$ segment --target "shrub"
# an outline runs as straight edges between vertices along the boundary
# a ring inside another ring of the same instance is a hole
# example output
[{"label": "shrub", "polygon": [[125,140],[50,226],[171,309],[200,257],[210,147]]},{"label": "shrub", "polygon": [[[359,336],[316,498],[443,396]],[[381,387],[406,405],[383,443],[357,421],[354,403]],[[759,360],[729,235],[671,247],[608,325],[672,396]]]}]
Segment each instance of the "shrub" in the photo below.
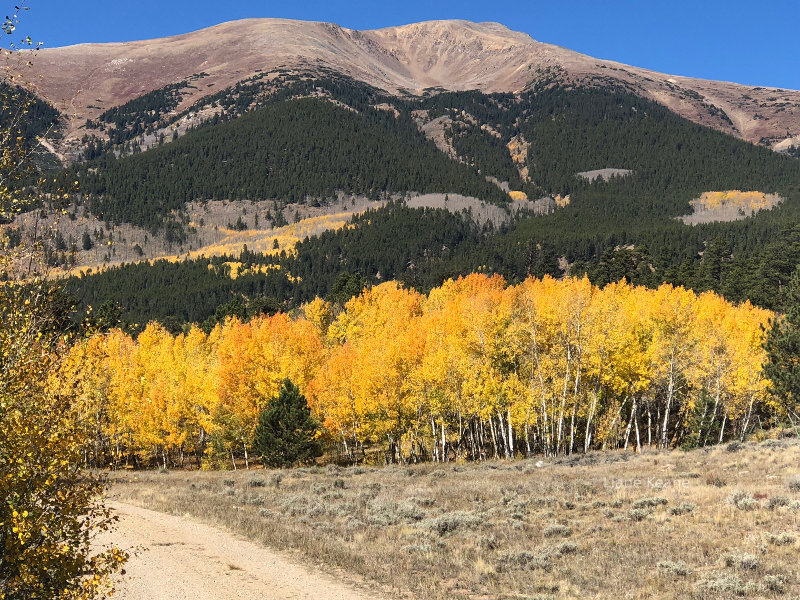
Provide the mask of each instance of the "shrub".
[{"label": "shrub", "polygon": [[744,570],[752,570],[757,569],[760,565],[760,560],[757,556],[747,553],[739,553],[733,552],[724,555],[723,559],[726,566]]},{"label": "shrub", "polygon": [[707,474],[706,479],[706,484],[711,486],[720,488],[726,486],[727,482],[724,478],[717,474],[713,472]]},{"label": "shrub", "polygon": [[787,580],[785,576],[781,575],[768,575],[763,578],[764,585],[767,590],[778,593],[782,593],[785,591]]},{"label": "shrub", "polygon": [[744,582],[738,577],[734,575],[721,573],[711,574],[699,582],[698,586],[701,590],[711,592],[715,594],[730,594],[738,596],[746,596],[759,591],[759,586],[752,582]]},{"label": "shrub", "polygon": [[405,552],[410,553],[427,554],[432,552],[432,547],[426,544],[414,545],[407,545],[402,548]]},{"label": "shrub", "polygon": [[677,516],[693,512],[696,507],[695,503],[682,503],[675,507],[670,508],[670,514]]},{"label": "shrub", "polygon": [[555,554],[560,556],[577,553],[578,547],[576,543],[570,541],[564,542],[555,548]]},{"label": "shrub", "polygon": [[434,506],[436,501],[434,498],[422,497],[410,497],[408,501],[421,507],[430,507]]},{"label": "shrub", "polygon": [[771,534],[767,534],[767,541],[772,544],[777,546],[788,545],[793,544],[796,540],[795,536],[790,533],[786,532],[781,533],[776,535]]},{"label": "shrub", "polygon": [[495,536],[491,535],[492,536],[480,536],[477,541],[477,545],[481,548],[487,550],[494,550],[499,547],[499,543]]},{"label": "shrub", "polygon": [[628,511],[628,516],[630,520],[635,521],[642,521],[650,515],[652,511],[644,508],[636,508]]},{"label": "shrub", "polygon": [[393,525],[402,522],[413,522],[420,521],[425,517],[425,513],[417,506],[409,502],[403,502],[399,503],[391,502],[373,502],[368,505],[366,515],[367,521],[372,524],[384,526]]},{"label": "shrub", "polygon": [[659,569],[667,573],[680,576],[685,576],[689,574],[690,570],[684,561],[662,561],[657,564]]},{"label": "shrub", "polygon": [[789,506],[790,502],[789,498],[781,496],[774,496],[769,499],[767,503],[767,507],[771,510],[773,510],[779,507]]},{"label": "shrub", "polygon": [[654,497],[650,498],[642,498],[636,501],[632,505],[632,507],[635,508],[656,507],[660,505],[665,505],[669,502],[666,498],[660,497]]},{"label": "shrub", "polygon": [[551,524],[546,527],[543,532],[545,537],[568,537],[573,533],[571,528],[561,524]]},{"label": "shrub", "polygon": [[758,508],[759,504],[750,492],[741,490],[737,490],[728,495],[727,502],[739,510],[748,511]]},{"label": "shrub", "polygon": [[506,570],[510,567],[514,567],[525,570],[533,570],[537,569],[548,570],[552,567],[552,557],[550,553],[546,551],[541,551],[537,553],[526,551],[509,553],[502,556],[497,567],[498,571]]},{"label": "shrub", "polygon": [[441,535],[463,528],[472,528],[481,525],[481,519],[477,516],[473,514],[460,511],[454,511],[434,518],[426,519],[420,525],[434,531]]},{"label": "shrub", "polygon": [[745,447],[744,446],[741,442],[737,441],[732,441],[726,446],[726,450],[729,452],[737,452],[743,449]]}]

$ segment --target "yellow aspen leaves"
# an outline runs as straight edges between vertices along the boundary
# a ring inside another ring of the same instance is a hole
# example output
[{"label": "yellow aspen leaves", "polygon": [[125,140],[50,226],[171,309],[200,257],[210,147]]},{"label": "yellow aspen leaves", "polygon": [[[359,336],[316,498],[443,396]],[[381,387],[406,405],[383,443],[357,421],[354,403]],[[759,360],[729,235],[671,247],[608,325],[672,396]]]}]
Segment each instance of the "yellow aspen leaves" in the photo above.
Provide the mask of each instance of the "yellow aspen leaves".
[{"label": "yellow aspen leaves", "polygon": [[593,448],[708,443],[748,433],[758,418],[763,422],[780,411],[761,372],[763,329],[772,314],[745,303],[736,307],[713,293],[702,294],[665,284],[654,290],[619,282],[599,290],[586,279],[529,279],[511,287],[500,277],[475,274],[446,282],[425,296],[389,281],[352,298],[338,315],[326,301],[314,300],[295,315],[262,316],[246,323],[231,318],[207,335],[195,327],[186,335],[173,336],[157,325],[150,325],[134,340],[117,330],[74,348],[68,364],[81,371],[86,413],[94,419],[100,454],[118,465],[142,462],[167,466],[189,459],[205,466],[235,466],[238,460],[247,459],[257,418],[286,377],[297,383],[323,427],[327,441],[350,461],[362,460],[371,448],[388,460],[440,460],[515,456],[520,453],[568,454]]}]

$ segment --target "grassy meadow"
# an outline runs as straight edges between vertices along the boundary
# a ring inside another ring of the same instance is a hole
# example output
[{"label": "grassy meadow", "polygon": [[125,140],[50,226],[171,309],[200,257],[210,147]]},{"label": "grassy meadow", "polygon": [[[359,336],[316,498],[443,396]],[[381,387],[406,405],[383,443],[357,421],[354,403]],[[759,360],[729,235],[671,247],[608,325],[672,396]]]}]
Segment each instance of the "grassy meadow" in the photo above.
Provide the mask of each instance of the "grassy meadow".
[{"label": "grassy meadow", "polygon": [[800,439],[785,439],[731,444],[690,451],[598,452],[568,457],[475,463],[343,468],[334,465],[286,470],[118,472],[111,475],[111,498],[164,512],[196,518],[290,553],[299,560],[352,576],[384,591],[384,596],[427,599],[708,598],[800,598]]}]

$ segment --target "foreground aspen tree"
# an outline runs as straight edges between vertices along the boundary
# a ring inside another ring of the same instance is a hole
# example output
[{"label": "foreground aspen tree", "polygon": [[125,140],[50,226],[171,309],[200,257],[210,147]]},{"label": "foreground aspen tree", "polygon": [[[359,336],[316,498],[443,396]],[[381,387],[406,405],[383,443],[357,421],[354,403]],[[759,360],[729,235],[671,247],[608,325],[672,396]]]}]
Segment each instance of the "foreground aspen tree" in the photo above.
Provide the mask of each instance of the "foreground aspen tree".
[{"label": "foreground aspen tree", "polygon": [[[125,554],[114,548],[99,550],[92,545],[95,533],[109,529],[114,519],[102,499],[104,483],[100,476],[85,469],[84,451],[93,434],[84,400],[78,392],[81,368],[68,377],[61,370],[70,345],[75,342],[59,286],[47,282],[35,243],[12,244],[7,234],[0,229],[0,599],[91,599],[108,594],[111,574],[125,562]],[[19,86],[24,83],[17,62],[26,58],[15,47],[5,53],[6,69],[0,89],[0,223],[41,201],[31,160],[38,139],[26,139],[23,129],[34,97]],[[3,23],[4,33],[13,35],[18,19],[16,14]]]}]

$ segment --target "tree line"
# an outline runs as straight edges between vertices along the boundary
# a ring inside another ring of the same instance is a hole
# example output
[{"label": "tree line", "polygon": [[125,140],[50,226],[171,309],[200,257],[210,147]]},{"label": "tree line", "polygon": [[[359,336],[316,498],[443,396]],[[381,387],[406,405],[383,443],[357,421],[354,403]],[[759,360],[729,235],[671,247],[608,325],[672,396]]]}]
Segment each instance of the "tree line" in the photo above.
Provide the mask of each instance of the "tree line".
[{"label": "tree line", "polygon": [[86,459],[96,466],[135,464],[223,466],[252,460],[253,437],[258,417],[288,378],[303,392],[328,444],[345,461],[381,460],[400,461],[506,458],[531,454],[565,455],[603,448],[690,447],[743,438],[757,428],[776,424],[796,410],[796,398],[773,396],[762,368],[766,356],[761,344],[772,313],[745,303],[736,306],[709,292],[702,294],[664,284],[653,290],[621,282],[598,288],[585,279],[528,279],[510,286],[500,277],[475,274],[447,282],[424,295],[390,281],[374,287],[340,305],[316,298],[295,312],[256,316],[246,322],[234,317],[217,324],[207,333],[197,326],[175,336],[153,322],[136,338],[116,329],[74,346],[57,385],[77,386],[86,405],[87,425],[94,434]]}]

